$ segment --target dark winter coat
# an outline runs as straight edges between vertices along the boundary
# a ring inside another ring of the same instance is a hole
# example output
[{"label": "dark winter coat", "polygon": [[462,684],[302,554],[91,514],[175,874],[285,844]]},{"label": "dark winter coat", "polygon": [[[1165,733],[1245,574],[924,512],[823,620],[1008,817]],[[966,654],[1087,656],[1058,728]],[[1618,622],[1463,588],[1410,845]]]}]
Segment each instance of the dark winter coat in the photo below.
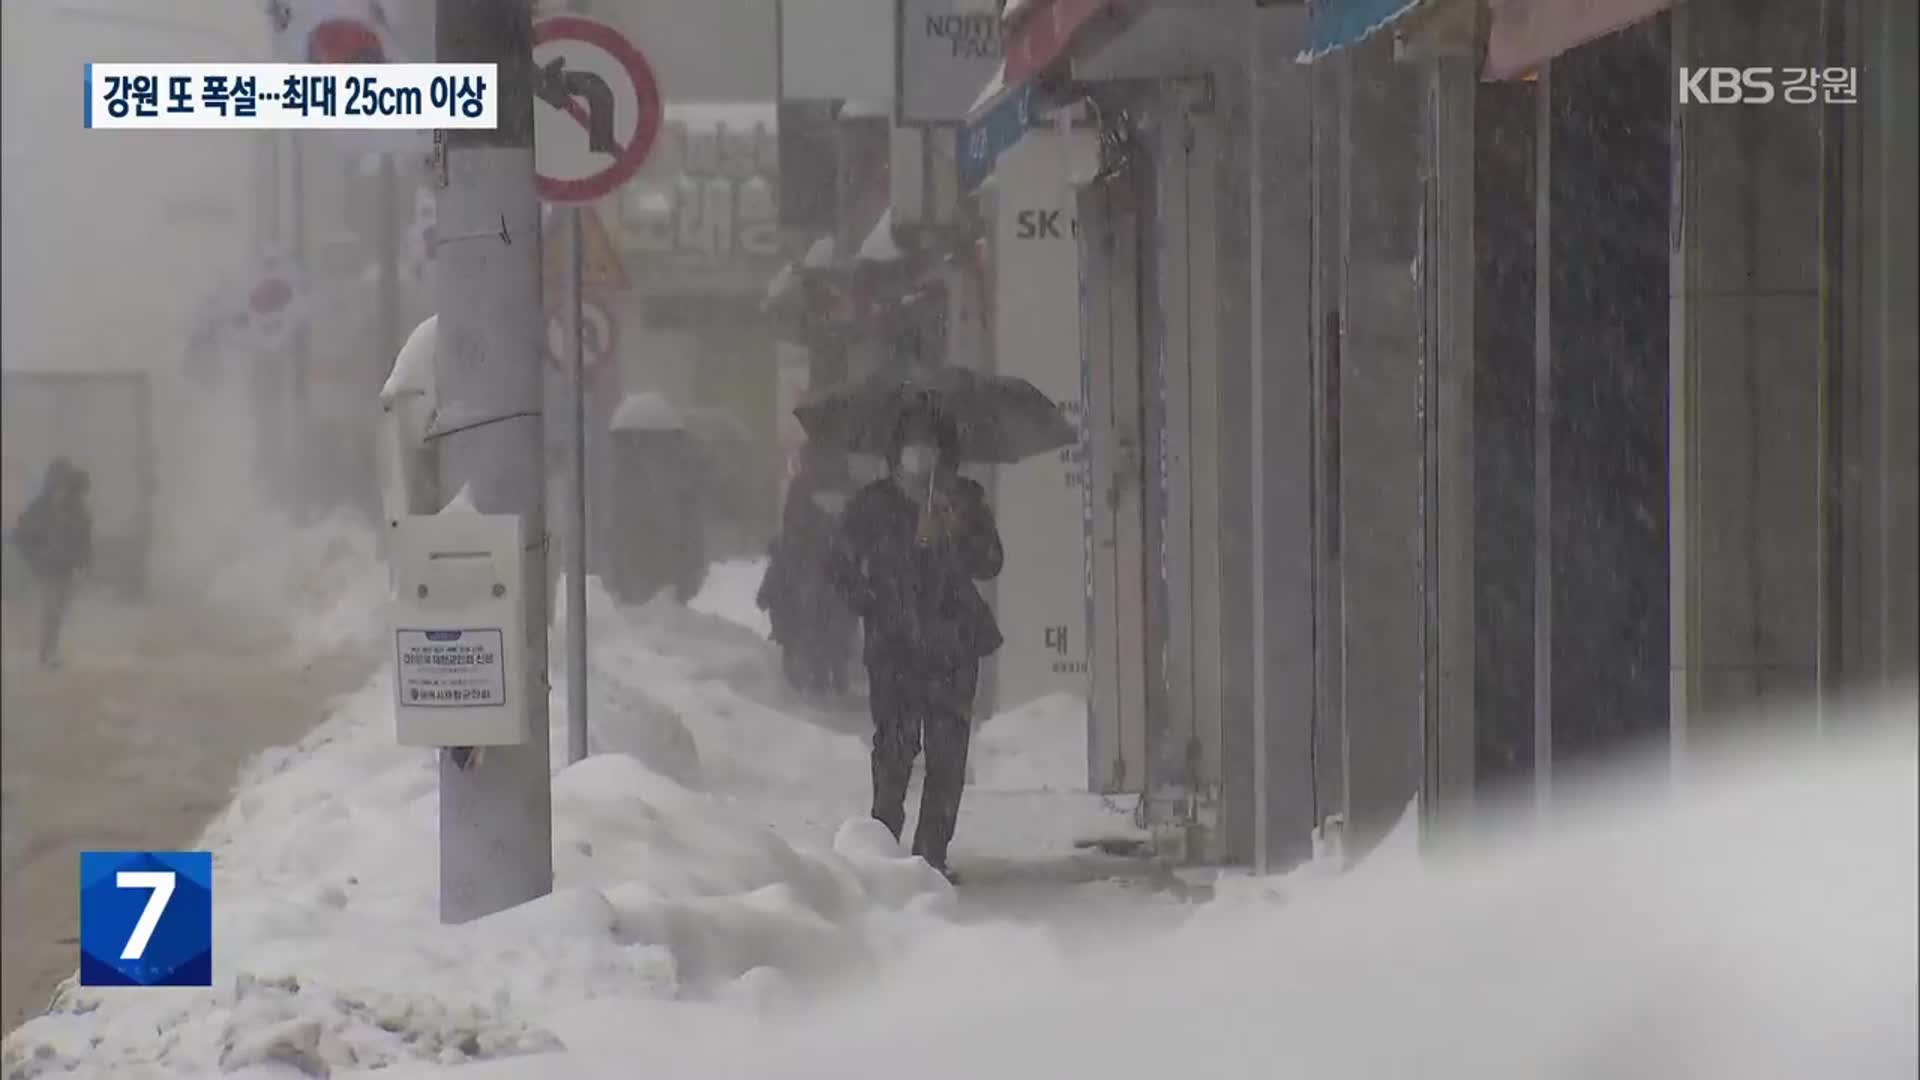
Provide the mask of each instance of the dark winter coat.
[{"label": "dark winter coat", "polygon": [[66,578],[87,567],[91,561],[92,523],[84,498],[62,485],[48,484],[26,507],[15,529],[14,541],[29,568],[41,578]]},{"label": "dark winter coat", "polygon": [[757,597],[758,605],[769,613],[775,642],[789,643],[807,636],[848,635],[852,630],[852,616],[832,578],[832,562],[839,524],[836,517],[814,500],[820,489],[802,479],[797,479],[790,488],[783,508],[781,530],[771,545],[769,563]]},{"label": "dark winter coat", "polygon": [[972,480],[950,474],[941,482],[942,494],[953,508],[950,526],[933,544],[921,546],[916,539],[920,507],[889,478],[873,482],[856,494],[844,510],[834,576],[852,610],[864,620],[867,664],[948,667],[977,660],[996,651],[1003,641],[996,619],[973,582],[997,578],[1004,560],[1002,543],[982,488]]}]

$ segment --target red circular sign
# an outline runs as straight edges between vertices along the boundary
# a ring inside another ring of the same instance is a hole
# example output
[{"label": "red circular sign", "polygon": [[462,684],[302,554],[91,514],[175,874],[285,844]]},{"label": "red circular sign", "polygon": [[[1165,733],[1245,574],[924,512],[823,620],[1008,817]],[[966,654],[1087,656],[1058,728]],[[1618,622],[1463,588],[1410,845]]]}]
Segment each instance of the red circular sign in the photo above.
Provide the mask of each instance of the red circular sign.
[{"label": "red circular sign", "polygon": [[270,276],[259,282],[249,293],[248,306],[250,311],[263,315],[276,314],[289,306],[293,298],[293,289],[290,282],[284,277]]},{"label": "red circular sign", "polygon": [[320,22],[309,34],[307,45],[308,63],[324,64],[382,63],[387,60],[384,44],[378,32],[366,23],[350,18],[336,18]]},{"label": "red circular sign", "polygon": [[567,204],[590,203],[612,192],[640,169],[651,151],[662,124],[662,103],[653,73],[643,54],[612,26],[580,15],[557,15],[540,20],[534,25],[533,41],[534,47],[565,41],[577,41],[598,48],[612,57],[625,73],[638,105],[633,129],[619,145],[611,163],[601,171],[577,180],[536,176],[538,194],[546,202]]}]

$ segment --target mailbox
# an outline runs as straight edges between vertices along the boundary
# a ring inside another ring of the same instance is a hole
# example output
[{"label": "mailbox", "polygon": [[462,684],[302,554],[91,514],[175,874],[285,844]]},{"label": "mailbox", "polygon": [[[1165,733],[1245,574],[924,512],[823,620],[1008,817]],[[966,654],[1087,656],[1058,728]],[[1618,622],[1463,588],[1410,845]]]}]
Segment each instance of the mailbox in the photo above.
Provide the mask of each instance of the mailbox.
[{"label": "mailbox", "polygon": [[396,734],[400,745],[423,747],[468,747],[521,744],[528,738],[524,694],[546,692],[542,686],[525,687],[523,673],[526,638],[522,532],[517,515],[489,515],[454,510],[432,515],[407,515],[394,528],[393,573],[396,592],[391,625],[395,652]]}]

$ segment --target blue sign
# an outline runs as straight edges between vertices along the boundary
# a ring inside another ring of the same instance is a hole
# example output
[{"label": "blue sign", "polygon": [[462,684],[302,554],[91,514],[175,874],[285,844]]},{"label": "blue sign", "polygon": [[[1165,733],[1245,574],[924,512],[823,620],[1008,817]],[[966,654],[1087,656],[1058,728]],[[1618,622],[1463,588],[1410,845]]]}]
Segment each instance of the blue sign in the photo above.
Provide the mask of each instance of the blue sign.
[{"label": "blue sign", "polygon": [[79,872],[80,944],[79,981],[82,986],[210,986],[212,982],[212,868],[210,852],[118,852],[90,851],[81,853]]},{"label": "blue sign", "polygon": [[992,108],[962,127],[957,153],[959,180],[963,191],[971,191],[993,172],[998,156],[1019,141],[1027,131],[1041,123],[1053,106],[1029,84],[1024,84],[1003,96]]}]

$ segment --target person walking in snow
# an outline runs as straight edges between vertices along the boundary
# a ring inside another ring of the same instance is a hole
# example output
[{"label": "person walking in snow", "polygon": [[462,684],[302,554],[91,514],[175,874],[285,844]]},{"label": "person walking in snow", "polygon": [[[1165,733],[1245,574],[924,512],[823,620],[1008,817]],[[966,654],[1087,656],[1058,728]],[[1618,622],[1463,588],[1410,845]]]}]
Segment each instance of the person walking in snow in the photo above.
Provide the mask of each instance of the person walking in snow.
[{"label": "person walking in snow", "polygon": [[773,638],[782,648],[784,673],[790,686],[804,692],[845,693],[854,629],[853,617],[833,583],[831,562],[846,493],[829,472],[822,452],[808,449],[789,487],[782,511],[781,529],[770,546],[768,566],[755,601],[770,616]]},{"label": "person walking in snow", "polygon": [[952,880],[947,857],[962,797],[980,661],[1003,644],[998,624],[974,583],[996,578],[1005,560],[1001,539],[981,486],[958,474],[957,438],[952,424],[929,408],[904,413],[893,433],[888,454],[889,475],[860,489],[844,509],[834,575],[850,608],[863,620],[874,732],[871,758],[874,816],[899,840],[905,824],[905,799],[914,761],[925,745],[924,784],[912,851]]},{"label": "person walking in snow", "polygon": [[14,531],[15,544],[36,580],[40,593],[39,660],[43,667],[57,667],[60,636],[72,598],[75,577],[91,564],[92,522],[87,502],[89,475],[62,456],[49,463],[40,490],[23,512]]}]

